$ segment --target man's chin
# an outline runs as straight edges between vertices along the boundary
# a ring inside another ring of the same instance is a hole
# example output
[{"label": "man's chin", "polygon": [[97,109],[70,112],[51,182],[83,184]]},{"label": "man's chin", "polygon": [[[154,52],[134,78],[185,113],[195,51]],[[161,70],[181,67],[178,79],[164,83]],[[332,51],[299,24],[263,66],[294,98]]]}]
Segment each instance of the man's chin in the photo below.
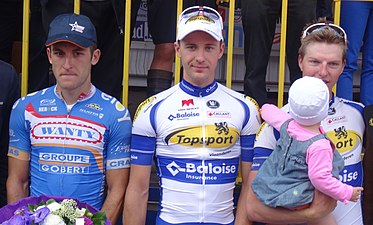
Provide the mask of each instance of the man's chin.
[{"label": "man's chin", "polygon": [[58,83],[58,88],[61,90],[71,91],[75,89],[76,89],[77,85],[76,86],[76,82],[65,82],[61,83]]}]

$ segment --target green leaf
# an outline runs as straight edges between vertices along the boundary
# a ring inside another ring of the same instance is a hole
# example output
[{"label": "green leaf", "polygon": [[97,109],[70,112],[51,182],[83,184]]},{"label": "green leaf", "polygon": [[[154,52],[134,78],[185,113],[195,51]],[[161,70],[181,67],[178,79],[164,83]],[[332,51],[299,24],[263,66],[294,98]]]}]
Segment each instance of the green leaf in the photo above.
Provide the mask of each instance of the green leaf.
[{"label": "green leaf", "polygon": [[39,206],[32,204],[28,204],[28,208],[31,213],[35,212],[37,207]]},{"label": "green leaf", "polygon": [[84,216],[86,216],[88,218],[92,218],[93,214],[90,212],[88,208],[86,208],[86,210],[84,214]]},{"label": "green leaf", "polygon": [[99,212],[98,212],[94,214],[93,213],[92,219],[98,218],[101,219],[105,219],[106,221],[106,212],[105,211],[101,211]]},{"label": "green leaf", "polygon": [[106,221],[106,220],[107,219],[103,220],[99,218],[94,218],[96,219],[92,219],[93,224],[96,225],[105,225]]},{"label": "green leaf", "polygon": [[91,219],[94,224],[95,225],[105,225],[106,221],[106,213],[105,211],[101,211],[99,212],[98,212],[94,214],[93,215]]},{"label": "green leaf", "polygon": [[48,201],[47,199],[46,205],[48,205],[52,203],[57,202],[53,199],[49,199]]},{"label": "green leaf", "polygon": [[46,204],[45,203],[43,200],[39,202],[38,206],[42,206]]}]

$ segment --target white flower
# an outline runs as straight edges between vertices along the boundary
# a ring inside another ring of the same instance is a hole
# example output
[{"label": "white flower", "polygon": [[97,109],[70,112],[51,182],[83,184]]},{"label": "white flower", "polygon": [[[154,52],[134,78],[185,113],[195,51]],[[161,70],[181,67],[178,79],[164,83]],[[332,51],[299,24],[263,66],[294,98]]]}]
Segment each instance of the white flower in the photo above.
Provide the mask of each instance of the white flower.
[{"label": "white flower", "polygon": [[42,206],[38,206],[35,211],[42,208],[46,207],[46,205],[40,205]]},{"label": "white flower", "polygon": [[86,211],[86,209],[84,208],[81,209],[77,208],[76,211],[77,216],[80,217],[84,216],[84,215]]},{"label": "white flower", "polygon": [[57,202],[54,202],[48,205],[47,206],[51,212],[53,212],[61,208],[61,204]]},{"label": "white flower", "polygon": [[77,218],[75,222],[75,225],[84,225],[84,221],[85,223],[84,218]]},{"label": "white flower", "polygon": [[41,225],[66,225],[65,223],[61,217],[53,214],[49,214],[44,220],[44,221],[39,224]]}]

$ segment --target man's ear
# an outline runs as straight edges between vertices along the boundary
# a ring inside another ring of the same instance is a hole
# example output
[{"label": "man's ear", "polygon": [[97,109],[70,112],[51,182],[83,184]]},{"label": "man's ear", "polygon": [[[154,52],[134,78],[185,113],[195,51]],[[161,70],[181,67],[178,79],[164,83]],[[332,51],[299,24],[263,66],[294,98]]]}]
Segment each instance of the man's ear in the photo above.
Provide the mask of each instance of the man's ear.
[{"label": "man's ear", "polygon": [[46,50],[49,63],[52,64],[51,55],[51,47],[47,47]]},{"label": "man's ear", "polygon": [[221,57],[222,57],[224,53],[225,45],[224,41],[220,41],[219,46],[220,53],[219,54],[219,59],[221,59]]},{"label": "man's ear", "polygon": [[94,65],[96,65],[98,62],[100,58],[101,54],[101,53],[100,49],[95,49],[92,54],[91,64]]},{"label": "man's ear", "polygon": [[175,53],[178,54],[176,55],[180,57],[180,41],[175,41],[177,42],[174,42]]}]

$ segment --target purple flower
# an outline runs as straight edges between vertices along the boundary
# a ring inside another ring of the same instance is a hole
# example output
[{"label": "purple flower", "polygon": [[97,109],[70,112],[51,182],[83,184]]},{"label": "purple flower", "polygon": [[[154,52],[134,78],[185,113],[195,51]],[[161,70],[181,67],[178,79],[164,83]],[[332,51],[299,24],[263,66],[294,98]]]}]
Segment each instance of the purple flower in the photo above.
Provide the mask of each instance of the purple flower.
[{"label": "purple flower", "polygon": [[30,223],[30,222],[29,218],[26,217],[22,215],[18,214],[17,214],[13,216],[11,216],[13,217],[8,220],[2,223],[2,225],[29,225]]},{"label": "purple flower", "polygon": [[34,212],[35,213],[31,216],[31,220],[34,219],[34,223],[38,223],[42,222],[45,218],[50,212],[49,208],[45,207],[41,208],[40,208]]},{"label": "purple flower", "polygon": [[83,216],[82,218],[84,218],[84,225],[94,225],[93,221],[91,220],[87,217]]},{"label": "purple flower", "polygon": [[30,216],[32,215],[28,208],[25,206],[23,206],[15,211],[13,216],[8,220],[1,224],[4,225],[29,225],[31,220]]},{"label": "purple flower", "polygon": [[28,206],[22,206],[22,207],[18,209],[13,213],[16,215],[18,214],[23,215],[28,215],[28,216],[32,214],[27,207]]}]

